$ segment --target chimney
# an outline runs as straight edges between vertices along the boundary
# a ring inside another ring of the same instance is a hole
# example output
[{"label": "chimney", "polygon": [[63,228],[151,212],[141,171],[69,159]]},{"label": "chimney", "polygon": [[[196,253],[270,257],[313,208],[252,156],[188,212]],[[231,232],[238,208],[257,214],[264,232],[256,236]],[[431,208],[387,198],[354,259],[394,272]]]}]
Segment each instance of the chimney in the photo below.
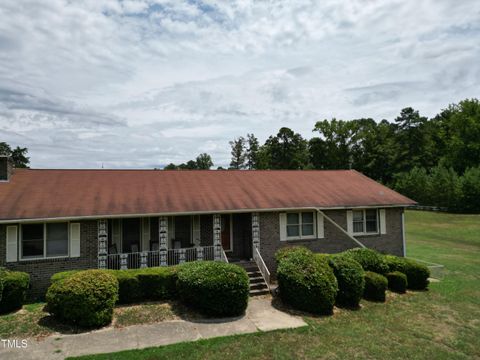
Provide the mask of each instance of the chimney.
[{"label": "chimney", "polygon": [[4,181],[8,182],[10,179],[13,173],[13,165],[10,159],[10,157],[4,155],[0,155],[0,181]]}]

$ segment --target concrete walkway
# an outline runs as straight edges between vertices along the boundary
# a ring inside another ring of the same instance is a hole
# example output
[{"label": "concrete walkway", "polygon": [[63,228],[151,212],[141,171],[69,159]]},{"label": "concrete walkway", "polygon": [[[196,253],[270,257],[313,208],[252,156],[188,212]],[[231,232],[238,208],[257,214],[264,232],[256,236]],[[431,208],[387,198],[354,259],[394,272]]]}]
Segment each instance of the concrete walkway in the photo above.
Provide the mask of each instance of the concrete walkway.
[{"label": "concrete walkway", "polygon": [[165,345],[181,342],[197,340],[229,335],[252,333],[259,331],[265,331],[306,326],[302,318],[289,315],[274,308],[271,304],[271,298],[251,298],[245,316],[241,317],[217,320],[201,320],[194,321],[176,320],[146,325],[137,325],[119,329],[111,327],[86,333],[71,335],[53,335],[39,341],[29,338],[27,348],[11,349],[4,348],[4,344],[0,343],[0,359],[5,360],[16,359],[63,359],[69,356],[76,356],[90,354],[115,352],[126,350]]}]

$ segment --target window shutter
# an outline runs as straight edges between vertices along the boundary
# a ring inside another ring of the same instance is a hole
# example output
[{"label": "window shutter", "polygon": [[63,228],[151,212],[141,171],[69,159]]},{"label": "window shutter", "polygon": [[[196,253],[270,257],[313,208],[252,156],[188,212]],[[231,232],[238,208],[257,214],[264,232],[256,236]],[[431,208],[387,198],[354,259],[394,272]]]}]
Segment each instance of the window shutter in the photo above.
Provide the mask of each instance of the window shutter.
[{"label": "window shutter", "polygon": [[379,210],[380,224],[380,232],[381,234],[385,234],[387,233],[386,228],[386,211],[385,209],[381,209]]},{"label": "window shutter", "polygon": [[287,225],[286,217],[286,213],[280,213],[279,215],[280,233],[280,240],[282,241],[287,240],[286,223]]},{"label": "window shutter", "polygon": [[317,212],[317,238],[324,238],[324,216],[319,212]]},{"label": "window shutter", "polygon": [[142,246],[141,250],[144,251],[149,251],[150,249],[150,218],[143,218],[142,221]]},{"label": "window shutter", "polygon": [[352,210],[347,210],[347,230],[348,234],[353,235],[353,214]]},{"label": "window shutter", "polygon": [[70,256],[73,257],[80,257],[80,223],[70,223]]},{"label": "window shutter", "polygon": [[18,259],[18,226],[7,226],[6,231],[7,240],[6,253],[6,261],[9,262],[16,262]]}]

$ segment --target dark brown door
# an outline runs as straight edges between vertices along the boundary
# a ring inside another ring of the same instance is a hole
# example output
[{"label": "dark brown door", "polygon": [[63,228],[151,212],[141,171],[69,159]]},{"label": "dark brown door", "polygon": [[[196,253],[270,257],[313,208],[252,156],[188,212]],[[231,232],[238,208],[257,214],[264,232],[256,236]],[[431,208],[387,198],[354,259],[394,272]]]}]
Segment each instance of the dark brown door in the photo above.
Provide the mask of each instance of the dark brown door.
[{"label": "dark brown door", "polygon": [[226,252],[231,250],[231,233],[230,229],[231,225],[230,220],[230,215],[222,215],[221,218],[221,239],[223,248]]}]

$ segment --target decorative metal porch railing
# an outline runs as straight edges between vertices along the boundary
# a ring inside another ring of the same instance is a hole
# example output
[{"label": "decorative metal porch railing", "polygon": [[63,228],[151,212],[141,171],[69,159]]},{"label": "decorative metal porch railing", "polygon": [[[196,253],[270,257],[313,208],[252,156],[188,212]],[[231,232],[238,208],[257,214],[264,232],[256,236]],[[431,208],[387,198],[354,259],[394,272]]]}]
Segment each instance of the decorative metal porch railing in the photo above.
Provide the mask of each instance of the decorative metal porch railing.
[{"label": "decorative metal porch railing", "polygon": [[267,286],[270,286],[270,273],[258,249],[258,247],[254,246],[253,249],[253,258],[258,267]]},{"label": "decorative metal porch railing", "polygon": [[200,260],[214,260],[214,246],[206,246],[202,247],[198,247],[175,249],[168,249],[166,252],[165,261],[162,261],[161,251],[154,251],[114,254],[109,254],[107,257],[107,268],[119,270],[130,269],[177,265],[182,263]]}]

